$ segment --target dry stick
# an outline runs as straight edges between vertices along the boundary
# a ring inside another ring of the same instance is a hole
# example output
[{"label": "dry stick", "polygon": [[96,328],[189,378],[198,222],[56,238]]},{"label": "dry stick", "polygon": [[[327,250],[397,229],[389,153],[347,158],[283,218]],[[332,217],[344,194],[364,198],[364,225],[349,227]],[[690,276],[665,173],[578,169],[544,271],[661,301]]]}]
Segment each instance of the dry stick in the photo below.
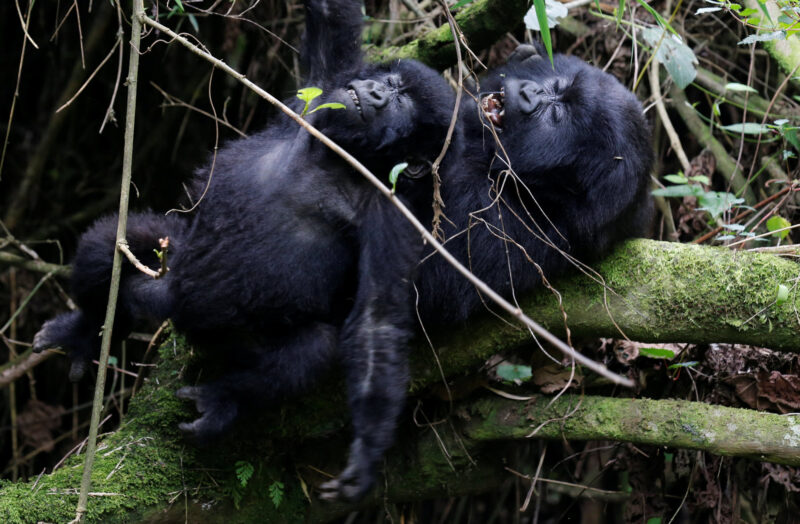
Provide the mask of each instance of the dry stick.
[{"label": "dry stick", "polygon": [[43,273],[52,273],[56,276],[65,277],[70,274],[70,266],[50,263],[45,262],[39,259],[31,260],[11,253],[0,251],[0,266],[6,266],[19,267],[31,271]]},{"label": "dry stick", "polygon": [[286,114],[312,135],[349,163],[353,168],[369,180],[385,197],[389,199],[432,247],[450,264],[479,290],[515,318],[564,353],[596,373],[618,384],[628,387],[634,387],[634,381],[610,371],[604,366],[577,352],[523,313],[520,308],[513,306],[472,273],[448,252],[437,239],[433,237],[419,221],[392,193],[381,181],[355,158],[277,99],[216,57],[201,49],[159,22],[141,14],[141,22],[158,30],[183,45],[193,53],[208,61],[233,77]]},{"label": "dry stick", "polygon": [[167,253],[169,245],[169,237],[159,238],[159,246],[161,249],[159,256],[161,264],[159,271],[152,270],[141,262],[130,249],[126,239],[117,242],[117,247],[137,269],[142,272],[155,279],[159,279],[165,275],[168,271],[167,262]]},{"label": "dry stick", "polygon": [[432,172],[434,193],[433,196],[433,208],[432,231],[433,236],[440,240],[444,240],[444,234],[441,228],[441,219],[445,205],[441,196],[441,178],[439,172],[440,165],[444,158],[451,143],[453,134],[458,118],[463,89],[463,75],[462,66],[461,43],[459,39],[459,32],[454,17],[450,12],[444,0],[438,0],[447,18],[453,37],[456,50],[457,62],[457,68],[459,73],[455,104],[443,147],[440,153],[432,164]]},{"label": "dry stick", "polygon": [[[35,0],[30,0],[27,13],[27,17],[23,26],[23,30],[24,34],[21,52],[16,83],[9,114],[5,137],[3,142],[2,153],[0,153],[0,179],[2,178],[3,166],[6,155],[9,138],[15,110],[16,103],[19,96],[19,88],[21,79],[22,71],[26,48],[26,44],[29,38],[28,31],[32,9]],[[32,39],[32,44],[36,46]]]},{"label": "dry stick", "polygon": [[33,353],[31,349],[28,349],[17,357],[17,358],[6,364],[0,370],[0,389],[9,385],[32,369],[37,365],[53,356],[56,352],[50,350],[39,353]]},{"label": "dry stick", "polygon": [[[119,249],[115,249],[114,254],[108,302],[104,324],[89,434],[78,503],[74,522],[82,522],[86,513],[100,417],[103,405],[106,372],[110,350],[111,338],[119,289],[122,263],[122,254]],[[134,12],[131,21],[131,28],[129,70],[127,81],[127,108],[125,124],[123,162],[118,224],[116,235],[116,244],[124,243],[126,230],[131,177],[136,101],[136,91],[138,79],[139,52],[142,27],[141,20],[144,16],[143,0],[135,0],[133,7]]]}]

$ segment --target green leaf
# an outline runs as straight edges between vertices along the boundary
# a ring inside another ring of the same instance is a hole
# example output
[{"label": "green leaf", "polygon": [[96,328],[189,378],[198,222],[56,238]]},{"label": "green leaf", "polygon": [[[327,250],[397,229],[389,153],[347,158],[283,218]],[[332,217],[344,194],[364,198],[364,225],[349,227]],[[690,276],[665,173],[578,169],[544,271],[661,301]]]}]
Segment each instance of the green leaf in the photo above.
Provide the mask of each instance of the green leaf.
[{"label": "green leaf", "polygon": [[724,224],[724,229],[736,232],[740,232],[745,230],[745,225],[739,224]]},{"label": "green leaf", "polygon": [[655,196],[674,197],[697,196],[703,192],[702,187],[685,184],[683,185],[676,185],[654,190],[651,193]]},{"label": "green leaf", "polygon": [[284,497],[284,484],[279,481],[275,481],[270,485],[268,489],[270,498],[276,508],[278,508],[282,501]]},{"label": "green leaf", "polygon": [[455,4],[451,7],[450,6],[450,10],[454,10],[467,5],[473,2],[475,0],[461,0]]},{"label": "green leaf", "polygon": [[732,193],[708,191],[708,192],[702,191],[697,195],[699,207],[696,209],[708,211],[715,219],[735,205],[743,203],[745,199],[737,198]]},{"label": "green leaf", "polygon": [[783,135],[786,141],[790,143],[795,149],[795,150],[800,151],[800,139],[798,141],[797,130],[793,128],[792,129],[788,129],[783,132]]},{"label": "green leaf", "polygon": [[694,175],[696,176],[689,177],[689,180],[703,184],[708,185],[710,185],[710,180],[707,176],[703,175]]},{"label": "green leaf", "polygon": [[675,363],[668,366],[668,369],[673,369],[689,367],[693,367],[699,364],[699,362],[697,361],[687,361],[685,362]]},{"label": "green leaf", "polygon": [[642,29],[642,36],[649,46],[654,49],[656,60],[663,65],[680,89],[684,89],[695,79],[697,72],[695,67],[698,62],[691,48],[684,43],[679,37],[666,34],[666,30],[660,27]]},{"label": "green leaf", "polygon": [[663,519],[660,517],[650,517],[646,522],[646,524],[661,524],[663,523]]},{"label": "green leaf", "polygon": [[321,104],[317,106],[307,114],[311,114],[321,109],[346,109],[346,106],[343,104],[334,102],[327,103]]},{"label": "green leaf", "polygon": [[541,35],[542,41],[548,54],[551,65],[554,67],[554,62],[552,48],[552,41],[547,14],[546,0],[533,0],[533,7]]},{"label": "green leaf", "polygon": [[319,96],[323,93],[322,89],[315,87],[307,87],[298,90],[297,95],[298,98],[308,103]]},{"label": "green leaf", "polygon": [[675,184],[688,184],[688,179],[682,174],[671,174],[663,176],[664,179]]},{"label": "green leaf", "polygon": [[175,3],[179,12],[183,13],[185,10],[181,0],[174,0]]},{"label": "green leaf", "polygon": [[297,94],[297,98],[298,98],[306,103],[302,111],[300,116],[305,116],[308,112],[311,101],[319,96],[323,93],[322,89],[315,87],[307,87],[298,90]]},{"label": "green leaf", "polygon": [[396,184],[400,174],[408,167],[408,162],[404,162],[396,165],[391,169],[389,176],[389,181],[392,185],[392,193],[394,193],[396,188]]},{"label": "green leaf", "polygon": [[512,382],[519,381],[525,381],[531,378],[532,374],[532,370],[530,366],[512,364],[508,363],[502,363],[497,366],[496,371],[497,375],[504,380]]},{"label": "green leaf", "polygon": [[777,290],[776,304],[779,305],[787,301],[789,296],[789,288],[783,284],[779,284]]},{"label": "green leaf", "polygon": [[194,14],[188,14],[187,16],[189,20],[189,21],[193,28],[195,32],[195,33],[199,33],[199,25]]},{"label": "green leaf", "polygon": [[750,86],[744,84],[732,82],[725,85],[724,89],[728,91],[743,92],[748,92],[757,93],[758,91],[754,88]]},{"label": "green leaf", "polygon": [[250,463],[246,461],[237,461],[235,464],[235,472],[238,479],[242,487],[245,487],[252,476],[254,472],[254,466]]},{"label": "green leaf", "polygon": [[740,133],[755,135],[763,134],[769,132],[770,128],[763,124],[751,122],[747,122],[745,123],[739,123],[722,126],[719,126],[724,130],[735,133]]},{"label": "green leaf", "polygon": [[639,349],[640,355],[651,358],[662,359],[671,359],[675,357],[675,352],[672,350],[660,348],[643,347]]},{"label": "green leaf", "polygon": [[769,232],[778,231],[772,235],[780,239],[785,239],[789,234],[789,230],[784,228],[791,227],[791,223],[780,215],[774,215],[766,221],[766,226]]},{"label": "green leaf", "polygon": [[762,42],[776,40],[786,40],[786,33],[783,31],[775,31],[773,32],[756,34],[750,35],[746,38],[738,43],[737,45],[747,45],[758,42]]}]

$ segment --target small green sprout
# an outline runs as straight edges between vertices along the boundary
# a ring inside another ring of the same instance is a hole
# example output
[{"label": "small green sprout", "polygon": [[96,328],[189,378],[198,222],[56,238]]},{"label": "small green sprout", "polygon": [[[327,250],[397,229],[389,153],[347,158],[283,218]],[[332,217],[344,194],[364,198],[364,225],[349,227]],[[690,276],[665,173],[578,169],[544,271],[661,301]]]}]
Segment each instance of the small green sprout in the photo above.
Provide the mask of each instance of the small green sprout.
[{"label": "small green sprout", "polygon": [[322,89],[315,87],[307,87],[298,90],[297,95],[299,99],[304,101],[305,105],[300,116],[302,117],[315,112],[320,109],[344,109],[347,107],[343,104],[334,102],[330,103],[326,103],[316,106],[313,110],[309,111],[310,105],[312,101],[323,93]]},{"label": "small green sprout", "polygon": [[396,165],[391,169],[389,176],[389,181],[392,185],[391,191],[394,195],[396,188],[396,184],[400,174],[408,167],[408,162],[404,162]]}]

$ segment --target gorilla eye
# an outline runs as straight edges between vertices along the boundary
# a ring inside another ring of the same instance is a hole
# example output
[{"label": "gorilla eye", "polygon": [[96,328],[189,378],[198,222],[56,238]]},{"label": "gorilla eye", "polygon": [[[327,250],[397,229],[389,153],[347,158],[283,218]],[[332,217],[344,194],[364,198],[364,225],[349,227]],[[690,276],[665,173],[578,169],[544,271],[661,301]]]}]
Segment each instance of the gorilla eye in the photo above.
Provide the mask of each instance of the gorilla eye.
[{"label": "gorilla eye", "polygon": [[387,77],[386,82],[389,87],[399,90],[403,87],[402,78],[398,75],[391,75]]},{"label": "gorilla eye", "polygon": [[402,174],[411,179],[415,179],[420,178],[424,176],[430,172],[431,168],[431,163],[426,161],[418,161],[416,162],[410,162],[407,168],[403,172]]}]

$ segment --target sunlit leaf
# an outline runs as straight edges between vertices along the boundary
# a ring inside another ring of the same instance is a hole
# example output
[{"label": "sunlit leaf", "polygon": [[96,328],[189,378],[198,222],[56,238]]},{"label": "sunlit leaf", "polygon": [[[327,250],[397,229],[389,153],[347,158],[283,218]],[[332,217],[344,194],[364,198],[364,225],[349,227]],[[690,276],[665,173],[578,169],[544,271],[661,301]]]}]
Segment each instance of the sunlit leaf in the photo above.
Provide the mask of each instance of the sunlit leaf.
[{"label": "sunlit leaf", "polygon": [[530,366],[503,363],[498,365],[496,369],[497,375],[504,380],[512,382],[519,381],[524,381],[530,379],[532,375],[532,370]]},{"label": "sunlit leaf", "polygon": [[323,93],[322,89],[315,87],[307,87],[298,90],[297,95],[298,98],[308,103],[319,96]]},{"label": "sunlit leaf", "polygon": [[783,284],[779,284],[777,289],[776,304],[780,305],[788,300],[789,294],[789,288]]},{"label": "sunlit leaf", "polygon": [[766,221],[766,226],[769,232],[774,232],[773,236],[781,239],[785,239],[789,234],[789,230],[785,228],[791,227],[791,223],[780,215],[774,215]]},{"label": "sunlit leaf", "polygon": [[396,165],[391,169],[389,176],[389,181],[392,186],[392,193],[394,193],[396,189],[396,184],[400,174],[408,167],[408,162],[404,162]]},{"label": "sunlit leaf", "polygon": [[763,134],[769,132],[771,129],[764,124],[750,122],[739,123],[721,126],[722,129],[735,133],[740,133],[756,135]]},{"label": "sunlit leaf", "polygon": [[675,369],[680,368],[693,367],[699,364],[699,362],[697,361],[685,361],[687,362],[682,362],[669,365],[667,369]]},{"label": "sunlit leaf", "polygon": [[671,359],[675,357],[675,353],[673,350],[660,348],[647,347],[638,348],[640,355],[651,358],[664,359]]},{"label": "sunlit leaf", "polygon": [[776,40],[786,40],[786,35],[785,31],[775,31],[773,32],[756,34],[750,35],[738,43],[738,45],[748,45],[753,43],[769,41]]},{"label": "sunlit leaf", "polygon": [[756,89],[750,86],[744,84],[732,82],[725,85],[724,89],[728,91],[743,92],[748,92],[757,93]]},{"label": "sunlit leaf", "polygon": [[661,27],[645,28],[641,33],[644,39],[655,50],[655,57],[658,62],[664,65],[669,74],[679,88],[683,89],[695,79],[697,72],[695,67],[698,62],[692,50],[678,36],[665,34],[665,30]]},{"label": "sunlit leaf", "polygon": [[664,175],[664,179],[675,184],[684,184],[688,183],[688,179],[684,175],[680,174],[670,174],[668,175]]},{"label": "sunlit leaf", "polygon": [[695,15],[699,15],[709,13],[720,11],[723,9],[720,7],[703,7],[705,8],[700,8],[696,10]]},{"label": "sunlit leaf", "polygon": [[346,109],[346,106],[344,104],[336,102],[327,103],[321,104],[313,109],[307,114],[311,114],[321,109]]},{"label": "sunlit leaf", "polygon": [[696,196],[704,191],[701,187],[685,184],[677,185],[657,189],[652,191],[653,196],[674,197]]}]

